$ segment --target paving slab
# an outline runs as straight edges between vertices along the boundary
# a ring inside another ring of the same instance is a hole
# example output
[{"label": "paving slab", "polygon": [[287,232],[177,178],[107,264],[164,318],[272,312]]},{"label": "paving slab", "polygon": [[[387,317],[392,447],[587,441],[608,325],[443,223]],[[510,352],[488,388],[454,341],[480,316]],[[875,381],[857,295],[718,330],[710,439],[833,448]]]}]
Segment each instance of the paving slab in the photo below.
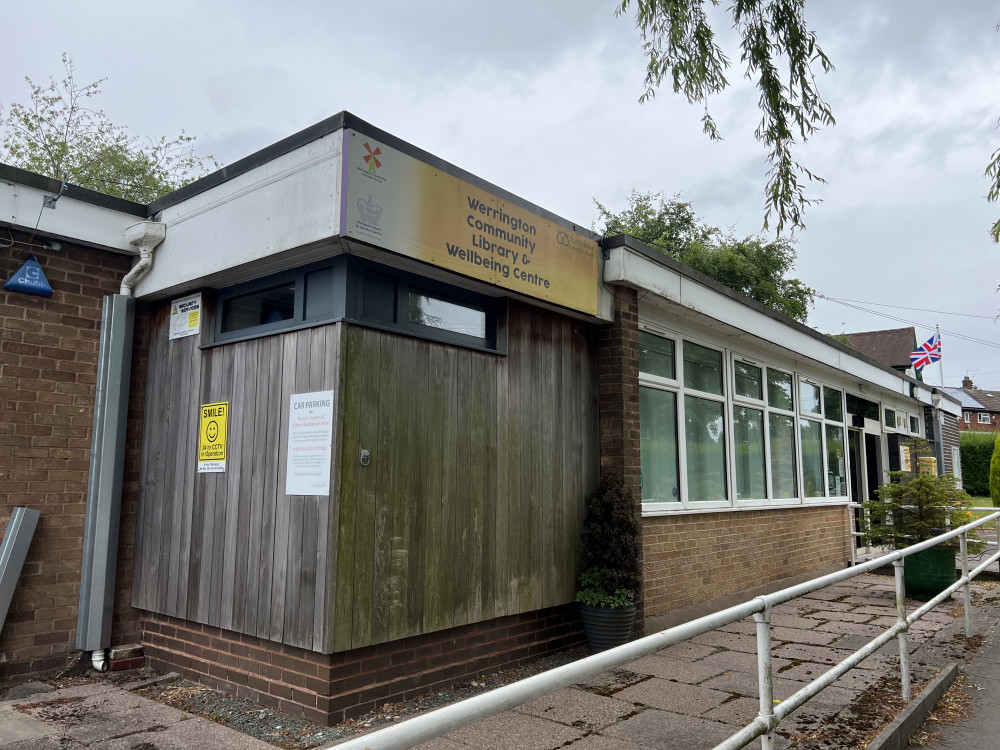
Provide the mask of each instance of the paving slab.
[{"label": "paving slab", "polygon": [[631,702],[614,697],[601,696],[579,689],[566,688],[559,690],[520,706],[514,710],[566,725],[591,731],[601,729],[618,721],[624,717],[635,712],[635,707]]},{"label": "paving slab", "polygon": [[17,742],[37,740],[47,736],[56,734],[56,731],[43,722],[17,710],[11,704],[2,704],[0,708],[0,745],[9,745]]},{"label": "paving slab", "polygon": [[702,748],[712,748],[726,739],[735,731],[732,725],[655,709],[648,709],[607,729],[602,733],[606,736],[634,743],[645,748],[658,748],[664,750],[698,750]]},{"label": "paving slab", "polygon": [[660,678],[695,685],[727,671],[715,662],[694,661],[690,662],[663,656],[663,651],[640,659],[630,663],[630,668],[638,672]]},{"label": "paving slab", "polygon": [[583,729],[568,727],[558,723],[514,711],[508,711],[450,733],[444,738],[482,750],[554,750],[582,737],[584,733]]},{"label": "paving slab", "polygon": [[730,695],[725,692],[699,686],[689,685],[656,678],[652,678],[622,691],[615,696],[621,700],[644,706],[649,706],[687,715],[699,715],[729,700]]}]

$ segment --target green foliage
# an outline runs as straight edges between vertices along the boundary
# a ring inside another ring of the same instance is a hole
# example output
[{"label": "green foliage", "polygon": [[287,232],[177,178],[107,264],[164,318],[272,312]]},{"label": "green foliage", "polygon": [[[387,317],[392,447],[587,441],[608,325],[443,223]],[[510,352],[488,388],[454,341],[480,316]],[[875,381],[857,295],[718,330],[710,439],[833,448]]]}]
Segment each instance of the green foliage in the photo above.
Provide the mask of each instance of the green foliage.
[{"label": "green foliage", "polygon": [[[932,455],[926,440],[913,438],[904,443],[911,452],[911,471],[889,472],[890,482],[876,489],[879,499],[865,502],[867,524],[864,530],[864,539],[867,544],[887,545],[900,549],[926,540],[945,532],[950,518],[952,528],[968,523],[973,516],[962,507],[972,505],[972,498],[957,486],[956,476],[919,473],[919,455]],[[984,543],[970,535],[968,548],[978,554],[984,547]]]},{"label": "green foliage", "polygon": [[995,442],[990,464],[989,483],[989,492],[992,503],[995,507],[1000,507],[1000,440]]},{"label": "green foliage", "polygon": [[620,476],[612,471],[602,478],[597,490],[587,498],[582,537],[583,571],[578,580],[580,586],[576,601],[615,608],[627,606],[633,603],[638,594],[642,579],[641,562],[640,531],[635,502]]},{"label": "green foliage", "polygon": [[64,52],[62,59],[66,77],[58,83],[52,78],[47,86],[42,86],[25,77],[31,91],[29,104],[12,103],[5,108],[0,102],[0,125],[3,137],[0,143],[0,161],[71,184],[142,203],[147,203],[195,179],[218,165],[211,157],[196,157],[193,147],[194,137],[183,133],[169,140],[165,137],[145,142],[129,133],[125,127],[111,123],[104,112],[87,106],[99,94],[104,78],[82,86],[75,79],[73,61]]},{"label": "green foliage", "polygon": [[960,435],[960,450],[963,484],[966,491],[971,495],[981,497],[990,496],[991,462],[995,447],[997,434],[992,432],[962,431]]},{"label": "green foliage", "polygon": [[[806,197],[800,179],[824,181],[792,159],[792,147],[799,138],[803,144],[822,126],[835,124],[834,115],[817,90],[813,63],[828,73],[834,67],[806,25],[803,13],[805,0],[740,0],[729,7],[740,42],[740,61],[745,65],[747,78],[754,81],[760,93],[759,106],[762,116],[754,135],[766,148],[770,166],[766,191],[764,229],[768,229],[772,215],[776,218],[776,230],[779,234],[787,224],[793,229],[803,227],[803,210],[815,201]],[[708,98],[730,86],[725,74],[731,62],[717,42],[706,12],[706,0],[636,0],[636,24],[643,39],[643,49],[647,59],[646,90],[639,101],[650,100],[667,77],[676,93],[683,94],[690,103],[704,103],[703,130],[712,140],[721,138],[707,107]],[[627,14],[632,0],[621,0],[616,15]],[[716,7],[720,0],[709,0]]]},{"label": "green foliage", "polygon": [[604,234],[629,234],[726,285],[801,322],[805,322],[816,292],[798,279],[786,278],[797,258],[793,239],[783,238],[767,241],[759,235],[738,239],[707,224],[695,215],[690,203],[675,197],[667,201],[661,194],[643,193],[633,190],[628,196],[626,208],[616,215],[596,200]]}]

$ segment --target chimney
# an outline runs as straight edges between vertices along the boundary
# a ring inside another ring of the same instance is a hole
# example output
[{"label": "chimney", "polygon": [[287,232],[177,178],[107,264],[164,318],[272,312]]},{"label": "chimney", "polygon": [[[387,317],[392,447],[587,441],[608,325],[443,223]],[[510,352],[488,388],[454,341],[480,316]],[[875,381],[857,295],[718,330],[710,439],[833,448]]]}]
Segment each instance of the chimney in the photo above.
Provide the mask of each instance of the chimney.
[{"label": "chimney", "polygon": [[974,389],[975,385],[971,379],[967,374],[963,379],[962,386],[963,389]]}]

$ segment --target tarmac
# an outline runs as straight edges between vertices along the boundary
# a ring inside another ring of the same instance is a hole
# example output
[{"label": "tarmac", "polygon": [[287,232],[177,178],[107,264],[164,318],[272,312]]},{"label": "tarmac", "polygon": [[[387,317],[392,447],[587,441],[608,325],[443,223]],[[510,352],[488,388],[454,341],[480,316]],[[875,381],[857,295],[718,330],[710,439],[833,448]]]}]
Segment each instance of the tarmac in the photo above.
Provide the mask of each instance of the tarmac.
[{"label": "tarmac", "polygon": [[[420,745],[420,750],[525,750],[648,750],[652,748],[711,748],[751,721],[758,711],[754,621],[744,620],[692,639]],[[33,693],[29,684],[0,701],[0,748],[7,750],[79,750],[169,750],[192,747],[266,749],[274,746],[216,723],[149,700],[133,692],[144,684],[97,680],[91,684]],[[771,615],[776,700],[784,699],[896,622],[893,578],[866,574],[776,607]],[[993,708],[1000,699],[1000,647],[995,629],[1000,616],[1000,592],[973,585],[980,601],[974,609],[974,633],[986,637],[977,652],[966,642],[959,598],[937,608],[909,632],[915,688],[937,678],[956,662],[975,687],[973,716],[952,726],[936,727],[941,739],[928,747],[944,749],[994,744],[1000,720]],[[776,748],[862,748],[892,716],[888,707],[899,694],[898,651],[891,643],[814,698],[779,726]],[[919,604],[908,602],[909,612]]]}]

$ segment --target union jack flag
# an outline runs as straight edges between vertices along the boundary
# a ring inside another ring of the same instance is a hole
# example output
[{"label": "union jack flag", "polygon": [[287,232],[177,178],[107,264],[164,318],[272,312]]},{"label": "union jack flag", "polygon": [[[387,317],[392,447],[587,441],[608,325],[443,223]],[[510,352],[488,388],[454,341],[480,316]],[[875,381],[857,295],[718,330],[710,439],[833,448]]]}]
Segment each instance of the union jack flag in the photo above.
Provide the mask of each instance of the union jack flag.
[{"label": "union jack flag", "polygon": [[915,369],[919,371],[926,366],[941,359],[941,342],[938,334],[936,332],[929,340],[918,347],[918,349],[910,354],[911,362]]}]

